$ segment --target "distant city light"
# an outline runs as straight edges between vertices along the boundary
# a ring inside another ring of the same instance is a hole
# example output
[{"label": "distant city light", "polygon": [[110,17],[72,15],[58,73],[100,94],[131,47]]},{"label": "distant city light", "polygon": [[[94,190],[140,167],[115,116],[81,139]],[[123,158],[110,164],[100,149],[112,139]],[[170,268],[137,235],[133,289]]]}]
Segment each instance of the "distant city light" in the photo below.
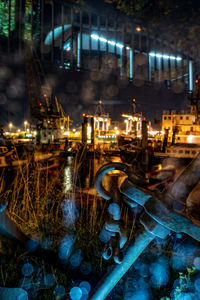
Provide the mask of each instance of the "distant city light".
[{"label": "distant city light", "polygon": [[141,27],[137,26],[139,27],[136,27],[136,31],[140,32],[141,31]]},{"label": "distant city light", "polygon": [[163,55],[159,53],[151,52],[148,54],[153,57],[163,58],[168,59],[175,60],[179,61],[183,59],[182,58],[178,56],[177,57],[173,56],[170,56],[165,54]]},{"label": "distant city light", "polygon": [[193,135],[189,135],[187,138],[187,142],[190,143],[192,143],[194,139],[194,136]]}]

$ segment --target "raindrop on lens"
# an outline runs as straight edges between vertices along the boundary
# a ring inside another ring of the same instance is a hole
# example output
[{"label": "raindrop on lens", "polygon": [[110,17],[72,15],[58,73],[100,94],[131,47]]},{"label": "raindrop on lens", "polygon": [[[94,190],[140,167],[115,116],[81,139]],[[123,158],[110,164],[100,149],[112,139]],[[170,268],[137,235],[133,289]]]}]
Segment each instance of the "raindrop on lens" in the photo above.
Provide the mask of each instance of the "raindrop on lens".
[{"label": "raindrop on lens", "polygon": [[65,294],[65,290],[64,286],[60,285],[57,285],[54,289],[54,296],[57,298],[62,298]]},{"label": "raindrop on lens", "polygon": [[70,291],[70,298],[73,300],[80,300],[82,296],[82,292],[81,288],[77,287],[73,287]]},{"label": "raindrop on lens", "polygon": [[56,278],[54,274],[50,273],[48,275],[47,273],[44,277],[44,285],[49,286],[53,286],[56,282]]},{"label": "raindrop on lens", "polygon": [[86,281],[82,281],[79,286],[81,288],[85,288],[88,292],[88,294],[91,290],[91,286],[90,283]]},{"label": "raindrop on lens", "polygon": [[22,274],[25,276],[31,276],[34,271],[34,268],[32,264],[28,263],[27,263],[23,265],[22,268]]},{"label": "raindrop on lens", "polygon": [[88,262],[83,262],[80,267],[80,272],[81,270],[82,274],[87,275],[91,273],[92,269],[92,267],[90,263]]},{"label": "raindrop on lens", "polygon": [[200,270],[200,257],[195,257],[194,261],[193,262],[194,265],[196,269]]},{"label": "raindrop on lens", "polygon": [[69,262],[70,260],[70,264],[74,267],[78,267],[81,263],[82,259],[82,256],[80,252],[77,252],[75,253],[71,256]]}]

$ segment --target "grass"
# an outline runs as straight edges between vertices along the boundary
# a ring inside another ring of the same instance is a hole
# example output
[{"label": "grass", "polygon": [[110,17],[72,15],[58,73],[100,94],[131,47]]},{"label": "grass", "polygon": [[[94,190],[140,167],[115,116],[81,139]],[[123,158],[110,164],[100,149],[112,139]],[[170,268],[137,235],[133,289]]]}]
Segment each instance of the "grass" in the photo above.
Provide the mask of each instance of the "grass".
[{"label": "grass", "polygon": [[[1,198],[4,202],[8,202],[7,212],[10,217],[27,236],[40,240],[44,237],[49,237],[53,242],[51,249],[57,255],[60,242],[65,235],[72,232],[75,234],[76,238],[73,251],[81,250],[84,262],[89,262],[92,266],[92,275],[82,275],[79,268],[73,268],[68,264],[62,266],[56,263],[52,264],[45,258],[46,253],[42,256],[32,253],[28,253],[25,248],[15,244],[13,241],[9,241],[1,237],[0,252],[1,265],[0,268],[0,286],[17,287],[20,279],[22,277],[21,268],[24,263],[29,262],[34,265],[35,271],[31,278],[34,288],[30,291],[32,299],[53,299],[53,287],[47,287],[42,283],[42,279],[46,273],[55,273],[57,284],[65,285],[68,299],[70,287],[77,285],[81,278],[89,281],[94,285],[98,280],[106,271],[109,265],[113,263],[112,260],[106,261],[102,259],[102,249],[103,245],[99,239],[99,234],[103,227],[105,222],[109,217],[107,210],[109,202],[101,199],[97,194],[91,195],[84,189],[79,188],[80,193],[77,193],[76,185],[81,186],[80,182],[79,171],[85,171],[86,166],[91,177],[89,181],[93,181],[93,173],[94,167],[84,160],[84,155],[82,152],[79,157],[75,158],[73,165],[73,174],[71,190],[63,192],[63,182],[65,179],[65,167],[64,165],[55,172],[40,171],[40,165],[29,162],[22,167],[19,168],[12,183],[5,191],[1,180]],[[79,212],[79,216],[71,226],[66,227],[63,221],[63,212],[61,206],[64,199],[68,199],[75,202]],[[163,255],[170,257],[172,253],[172,242],[169,238],[164,245],[155,242],[151,244],[142,257],[149,256],[148,261],[150,263],[152,257]],[[121,218],[129,240],[133,239],[135,232],[135,227],[136,215],[132,215],[127,207],[122,204],[121,209]],[[128,286],[128,282],[132,280],[132,277],[135,272],[132,268],[122,280],[112,295],[116,294],[113,299],[120,299],[120,293]],[[179,274],[171,269],[171,276],[169,284],[161,290],[154,290],[155,299],[161,299],[158,297],[168,295],[174,280],[178,278]],[[1,176],[6,176],[3,172]]]}]

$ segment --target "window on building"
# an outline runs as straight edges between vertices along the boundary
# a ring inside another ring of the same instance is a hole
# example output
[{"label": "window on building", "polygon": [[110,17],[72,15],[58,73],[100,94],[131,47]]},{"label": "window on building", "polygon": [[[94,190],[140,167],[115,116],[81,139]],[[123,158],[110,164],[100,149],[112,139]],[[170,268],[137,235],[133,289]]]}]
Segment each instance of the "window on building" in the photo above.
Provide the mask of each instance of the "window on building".
[{"label": "window on building", "polygon": [[169,115],[168,120],[171,120],[171,116],[170,117]]},{"label": "window on building", "polygon": [[189,150],[185,150],[185,154],[190,154],[190,151]]},{"label": "window on building", "polygon": [[177,152],[175,148],[173,151],[173,153],[176,153]]},{"label": "window on building", "polygon": [[179,140],[180,140],[180,137],[176,138]]},{"label": "window on building", "polygon": [[193,131],[193,127],[192,128],[191,126],[190,131]]},{"label": "window on building", "polygon": [[165,115],[164,120],[167,120],[167,117]]},{"label": "window on building", "polygon": [[190,117],[186,116],[186,120],[189,120],[189,118]]},{"label": "window on building", "polygon": [[179,153],[183,153],[183,150],[179,150]]},{"label": "window on building", "polygon": [[180,116],[180,120],[183,120],[183,118],[184,117]]},{"label": "window on building", "polygon": [[192,154],[196,154],[196,151],[194,150],[193,149]]}]

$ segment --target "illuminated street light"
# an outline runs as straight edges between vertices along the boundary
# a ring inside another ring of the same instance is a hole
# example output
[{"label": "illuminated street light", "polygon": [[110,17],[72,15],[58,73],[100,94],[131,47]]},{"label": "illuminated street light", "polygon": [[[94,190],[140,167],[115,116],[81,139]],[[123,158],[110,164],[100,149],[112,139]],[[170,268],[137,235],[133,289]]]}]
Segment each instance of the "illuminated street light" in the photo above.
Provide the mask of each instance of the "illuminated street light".
[{"label": "illuminated street light", "polygon": [[9,124],[10,133],[13,126],[13,124],[11,123],[9,123]]},{"label": "illuminated street light", "polygon": [[139,27],[136,27],[136,31],[140,32],[141,31],[141,27],[137,26]]},{"label": "illuminated street light", "polygon": [[64,126],[61,126],[61,130],[65,129],[64,128]]},{"label": "illuminated street light", "polygon": [[27,121],[24,121],[25,131],[26,133],[26,127],[28,123]]}]

